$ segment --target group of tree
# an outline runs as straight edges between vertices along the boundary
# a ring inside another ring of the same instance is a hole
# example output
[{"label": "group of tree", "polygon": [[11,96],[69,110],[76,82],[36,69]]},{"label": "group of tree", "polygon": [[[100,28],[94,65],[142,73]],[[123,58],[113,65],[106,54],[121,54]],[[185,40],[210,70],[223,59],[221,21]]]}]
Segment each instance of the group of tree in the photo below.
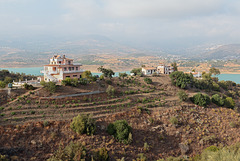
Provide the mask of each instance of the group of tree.
[{"label": "group of tree", "polygon": [[12,83],[14,79],[14,81],[16,81],[28,79],[28,80],[33,79],[34,79],[37,77],[32,75],[27,75],[24,73],[16,73],[10,72],[7,70],[0,70],[0,88],[2,88],[7,87],[5,86],[9,83]]},{"label": "group of tree", "polygon": [[0,88],[5,88],[8,83],[12,83],[14,79],[14,81],[16,81],[28,79],[28,80],[31,79],[36,78],[36,76],[31,75],[27,75],[24,73],[16,73],[10,72],[7,70],[1,70],[0,73]]},{"label": "group of tree", "polygon": [[[219,70],[215,68],[210,68],[209,73],[205,73],[202,75],[202,79],[198,79],[193,77],[193,75],[178,71],[176,71],[170,74],[170,79],[171,77],[172,84],[183,89],[188,88],[195,88],[208,91],[218,91],[216,92],[223,91],[222,96],[218,95],[220,94],[215,94],[210,98],[208,95],[199,93],[190,98],[191,101],[195,104],[200,106],[204,106],[204,107],[211,103],[211,102],[219,106],[223,106],[229,108],[234,108],[235,104],[235,102],[233,98],[237,94],[240,98],[240,92],[236,92],[233,90],[235,86],[237,86],[235,82],[229,81],[218,81],[217,77],[212,77],[212,75],[216,75],[221,74]],[[182,91],[177,94],[182,101],[187,100],[188,96],[187,95],[184,91]]]},{"label": "group of tree", "polygon": [[193,75],[184,73],[185,72],[178,71],[176,71],[174,72],[169,75],[171,79],[173,85],[174,85],[183,89],[184,89],[193,82]]},{"label": "group of tree", "polygon": [[203,73],[202,78],[203,79],[200,79],[194,78],[192,74],[185,73],[180,71],[176,71],[170,74],[170,79],[171,77],[172,84],[183,89],[187,88],[188,87],[194,87],[198,89],[205,90],[210,90],[219,91],[221,87],[226,90],[230,86],[235,84],[230,82],[233,82],[231,81],[218,81],[218,78],[216,77],[212,77],[213,74],[214,76],[220,74],[220,71],[217,69],[213,67],[214,68],[210,68],[209,73]]},{"label": "group of tree", "polygon": [[231,98],[233,97],[225,97],[227,96],[222,97],[218,94],[213,94],[211,98],[206,94],[205,94],[200,93],[196,94],[192,97],[190,99],[194,104],[205,107],[211,103],[211,102],[217,105],[218,106],[223,106],[229,108],[234,108],[235,106],[235,101]]}]

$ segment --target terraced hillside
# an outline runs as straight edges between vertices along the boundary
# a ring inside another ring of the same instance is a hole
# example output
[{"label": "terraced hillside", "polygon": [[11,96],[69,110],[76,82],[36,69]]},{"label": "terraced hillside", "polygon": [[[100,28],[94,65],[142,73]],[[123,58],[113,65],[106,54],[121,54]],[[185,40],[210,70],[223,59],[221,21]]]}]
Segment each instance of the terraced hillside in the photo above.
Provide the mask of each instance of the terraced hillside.
[{"label": "terraced hillside", "polygon": [[[189,100],[185,101],[181,101],[177,95],[179,88],[172,85],[169,77],[163,75],[159,77],[150,77],[153,82],[149,85],[143,80],[147,77],[129,77],[124,79],[114,78],[109,81],[106,80],[92,83],[85,86],[81,85],[77,87],[62,86],[58,87],[56,93],[52,94],[43,89],[38,89],[34,91],[29,91],[1,107],[0,125],[0,154],[5,155],[12,160],[46,160],[52,157],[60,147],[67,147],[71,142],[80,143],[86,148],[86,160],[91,160],[91,158],[99,148],[106,148],[110,160],[114,161],[118,159],[127,160],[150,160],[165,159],[170,156],[179,157],[187,159],[196,156],[206,148],[212,145],[219,147],[230,145],[240,142],[240,115],[236,110],[223,107],[219,107],[212,103],[206,107],[208,108],[195,105]],[[94,135],[90,136],[77,134],[69,127],[73,117],[85,113],[92,114],[96,121],[96,131]],[[131,143],[127,144],[119,142],[112,136],[107,133],[107,126],[117,120],[122,120],[126,120],[131,127],[132,139]],[[214,92],[190,88],[186,91],[189,97],[199,92],[213,95]],[[109,95],[105,92],[110,83],[117,92]],[[92,91],[102,91],[102,93],[90,95],[72,96],[81,93],[88,93]],[[236,107],[239,107],[239,100],[235,99],[236,103]],[[58,98],[55,97],[66,95]]]},{"label": "terraced hillside", "polygon": [[[29,91],[16,99],[1,107],[1,119],[0,123],[3,125],[8,124],[21,124],[25,122],[32,121],[57,120],[67,120],[72,118],[80,113],[91,113],[96,118],[103,117],[112,114],[128,110],[130,108],[138,106],[144,103],[147,107],[167,106],[171,106],[178,103],[178,100],[174,93],[177,89],[176,87],[171,87],[160,82],[166,81],[170,84],[170,80],[166,76],[154,78],[154,83],[150,85],[145,83],[141,77],[135,78],[129,78],[120,81],[118,78],[112,80],[112,84],[117,90],[117,94],[110,96],[105,93],[105,91],[108,86],[105,82],[91,84],[83,87],[57,87],[59,88],[56,93],[52,95],[43,89],[38,89],[34,91]],[[102,93],[89,95],[84,95],[72,97],[73,94],[79,93],[83,94],[91,91],[86,89],[90,87],[93,90],[97,90],[102,91]],[[172,91],[166,91],[170,88],[175,89]],[[55,98],[64,95],[64,98]],[[65,93],[61,91],[67,91]],[[140,101],[142,98],[143,102]]]}]

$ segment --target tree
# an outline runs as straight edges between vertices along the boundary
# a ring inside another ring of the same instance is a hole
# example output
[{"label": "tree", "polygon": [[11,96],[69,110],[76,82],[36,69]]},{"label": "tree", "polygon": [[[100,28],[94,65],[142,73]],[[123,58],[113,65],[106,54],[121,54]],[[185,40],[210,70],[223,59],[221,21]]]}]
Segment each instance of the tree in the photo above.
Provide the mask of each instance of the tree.
[{"label": "tree", "polygon": [[4,81],[0,81],[0,88],[5,88],[6,87],[6,83]]},{"label": "tree", "polygon": [[209,71],[210,74],[213,75],[211,74],[215,75],[219,75],[220,74],[220,70],[214,67],[211,67]]},{"label": "tree", "polygon": [[188,74],[186,74],[182,72],[178,71],[175,71],[169,75],[171,79],[173,85],[174,85],[183,89],[187,87],[188,84],[192,83],[193,79],[193,76]]},{"label": "tree", "polygon": [[138,75],[139,73],[143,73],[141,71],[143,70],[140,68],[135,68],[131,70],[131,73],[134,73],[134,75]]},{"label": "tree", "polygon": [[98,71],[102,72],[104,76],[105,77],[112,78],[112,77],[115,73],[110,69],[103,68],[103,66],[102,66],[98,68]]},{"label": "tree", "polygon": [[233,97],[228,97],[225,99],[224,106],[226,106],[228,108],[234,108],[235,106],[235,101],[231,98]]},{"label": "tree", "polygon": [[223,106],[224,104],[224,99],[219,96],[221,95],[218,94],[216,94],[212,96],[212,102],[217,105],[219,106]]},{"label": "tree", "polygon": [[128,124],[126,120],[118,120],[113,123],[110,123],[107,128],[107,132],[111,135],[113,135],[118,141],[122,141],[127,142],[129,137],[130,131],[131,133],[131,128]]},{"label": "tree", "polygon": [[91,71],[84,71],[82,77],[84,78],[91,79],[92,75]]},{"label": "tree", "polygon": [[7,76],[8,77],[5,77],[4,81],[6,84],[14,82],[13,81],[13,79],[12,78]]},{"label": "tree", "polygon": [[124,80],[124,77],[127,77],[127,74],[125,73],[119,73],[119,77],[122,77]]},{"label": "tree", "polygon": [[210,104],[211,101],[209,96],[205,94],[197,93],[199,94],[195,94],[192,98],[191,96],[191,100],[194,104],[205,107],[209,104]]},{"label": "tree", "polygon": [[112,95],[113,96],[116,92],[115,88],[113,86],[109,85],[107,89],[106,90],[106,91],[108,95]]},{"label": "tree", "polygon": [[176,62],[174,62],[170,65],[174,68],[174,71],[178,71],[178,67]]},{"label": "tree", "polygon": [[71,124],[70,125],[71,129],[76,132],[76,133],[81,134],[93,135],[95,133],[96,129],[96,125],[94,119],[93,120],[92,115],[86,115],[83,114],[79,115],[73,118],[73,120]]},{"label": "tree", "polygon": [[66,78],[63,80],[62,80],[61,84],[65,86],[71,86],[72,85],[71,80],[72,82],[71,78],[68,77]]},{"label": "tree", "polygon": [[144,78],[144,81],[148,84],[152,84],[152,79],[150,78]]}]

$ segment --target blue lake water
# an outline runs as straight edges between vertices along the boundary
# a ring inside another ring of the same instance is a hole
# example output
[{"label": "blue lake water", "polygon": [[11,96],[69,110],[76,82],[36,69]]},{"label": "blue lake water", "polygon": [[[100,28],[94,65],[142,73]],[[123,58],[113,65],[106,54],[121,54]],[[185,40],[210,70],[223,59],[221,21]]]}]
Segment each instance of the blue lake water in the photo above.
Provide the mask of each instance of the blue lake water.
[{"label": "blue lake water", "polygon": [[219,80],[223,80],[227,81],[228,80],[233,81],[239,84],[240,84],[240,74],[221,74],[217,76],[219,79]]},{"label": "blue lake water", "polygon": [[[42,75],[44,74],[40,73],[40,70],[43,70],[43,67],[33,67],[31,68],[0,68],[0,70],[1,70],[5,69],[11,71],[9,72],[14,72],[29,74],[39,76],[37,75]],[[221,74],[217,76],[219,79],[220,80],[230,80],[240,84],[240,74]],[[113,76],[119,76],[119,72],[115,72],[115,75]],[[91,73],[94,75],[101,75],[101,73]],[[125,73],[130,74],[130,71],[124,71],[120,73],[127,72]]]}]

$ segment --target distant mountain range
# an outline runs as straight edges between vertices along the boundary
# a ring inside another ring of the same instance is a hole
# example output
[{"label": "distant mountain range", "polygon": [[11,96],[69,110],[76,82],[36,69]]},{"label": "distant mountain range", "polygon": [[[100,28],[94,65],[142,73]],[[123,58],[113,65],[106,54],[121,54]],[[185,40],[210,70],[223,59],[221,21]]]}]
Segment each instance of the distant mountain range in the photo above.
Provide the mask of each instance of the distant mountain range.
[{"label": "distant mountain range", "polygon": [[240,44],[231,44],[227,45],[221,45],[214,47],[205,49],[208,50],[204,53],[198,54],[197,57],[201,59],[221,59],[225,60],[232,59],[240,59]]},{"label": "distant mountain range", "polygon": [[223,60],[236,59],[240,59],[240,44],[228,44],[226,45],[215,45],[203,46],[199,46],[187,49],[181,52],[182,54],[180,55],[190,58],[188,59],[206,60]]},{"label": "distant mountain range", "polygon": [[8,39],[0,40],[0,54],[1,58],[0,62],[10,62],[18,60],[25,62],[41,60],[39,63],[43,63],[48,61],[48,58],[54,54],[60,53],[61,54],[66,54],[72,57],[80,58],[84,55],[106,54],[117,55],[121,55],[126,58],[131,57],[136,57],[144,55],[147,56],[147,55],[152,56],[169,57],[181,59],[209,60],[216,59],[226,60],[231,59],[240,59],[240,44],[218,45],[202,45],[190,48],[183,49],[179,50],[161,50],[160,47],[151,48],[146,44],[142,46],[130,46],[132,45],[117,42],[105,36],[97,35],[81,35],[83,36],[70,37],[72,38],[64,37],[53,37],[43,36],[39,37]]}]

